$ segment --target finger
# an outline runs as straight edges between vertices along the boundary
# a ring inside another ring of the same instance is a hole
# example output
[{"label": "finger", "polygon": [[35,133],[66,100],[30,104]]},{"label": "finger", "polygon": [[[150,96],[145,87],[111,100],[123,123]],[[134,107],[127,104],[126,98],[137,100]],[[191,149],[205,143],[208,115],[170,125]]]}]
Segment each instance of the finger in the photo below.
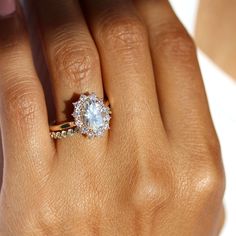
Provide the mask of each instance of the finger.
[{"label": "finger", "polygon": [[36,74],[32,60],[31,51],[28,38],[22,18],[16,12],[8,17],[0,18],[0,107],[0,119],[4,157],[4,173],[14,178],[20,173],[30,174],[29,172],[36,174],[48,168],[51,158],[54,146],[49,137],[47,115],[43,91]]},{"label": "finger", "polygon": [[203,83],[197,60],[195,47],[193,42],[176,16],[166,0],[156,1],[134,0],[148,28],[150,37],[150,44],[156,78],[156,82],[160,104],[161,113],[165,127],[170,138],[172,138],[188,147],[193,145],[198,145],[198,140],[204,138],[209,141],[216,135],[213,127]]},{"label": "finger", "polygon": [[225,209],[223,205],[221,208],[220,216],[219,217],[218,232],[217,232],[219,236],[224,226],[225,222],[225,217],[226,219],[225,214]]},{"label": "finger", "polygon": [[3,171],[3,149],[2,145],[1,130],[0,133],[0,191],[2,186]]},{"label": "finger", "polygon": [[49,70],[51,75],[53,90],[55,97],[55,104],[57,112],[57,117],[60,122],[66,119],[66,115],[70,115],[72,111],[66,111],[66,104],[74,99],[74,95],[89,92],[95,92],[99,97],[103,97],[103,88],[98,54],[94,43],[90,34],[79,5],[77,1],[73,0],[49,0],[35,1],[33,3],[39,19],[39,24],[41,29]]},{"label": "finger", "polygon": [[101,58],[104,85],[106,93],[110,101],[113,111],[113,115],[111,135],[117,130],[120,134],[127,132],[133,132],[145,130],[158,134],[159,138],[164,133],[158,106],[158,102],[156,94],[155,85],[151,59],[148,42],[147,32],[142,22],[139,18],[131,1],[122,0],[118,1],[110,1],[112,0],[100,1],[87,0],[83,1],[85,10],[89,15],[88,19],[90,27],[100,54]]},{"label": "finger", "polygon": [[0,3],[0,16],[6,16],[12,14],[15,10],[15,1],[11,0],[1,0]]}]

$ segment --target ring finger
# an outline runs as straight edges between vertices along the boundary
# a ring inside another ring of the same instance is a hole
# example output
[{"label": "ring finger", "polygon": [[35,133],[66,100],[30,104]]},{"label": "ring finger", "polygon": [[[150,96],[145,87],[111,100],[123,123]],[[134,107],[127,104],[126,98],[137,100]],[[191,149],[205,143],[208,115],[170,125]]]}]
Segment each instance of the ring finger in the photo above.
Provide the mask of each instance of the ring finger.
[{"label": "ring finger", "polygon": [[103,89],[98,54],[94,43],[88,29],[79,5],[77,1],[73,0],[49,0],[33,1],[39,20],[39,25],[41,29],[45,52],[50,74],[51,75],[53,91],[55,99],[56,114],[58,121],[63,121],[68,118],[65,116],[71,114],[71,111],[67,111],[66,103],[72,100],[74,95],[89,92],[95,92],[99,97],[103,97]]}]

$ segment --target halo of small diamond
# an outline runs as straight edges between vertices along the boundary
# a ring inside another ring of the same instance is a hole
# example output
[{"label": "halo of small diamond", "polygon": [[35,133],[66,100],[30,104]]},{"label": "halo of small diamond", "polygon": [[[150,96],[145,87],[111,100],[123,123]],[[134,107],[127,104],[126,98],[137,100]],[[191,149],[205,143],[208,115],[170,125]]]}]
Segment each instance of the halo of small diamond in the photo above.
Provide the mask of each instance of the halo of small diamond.
[{"label": "halo of small diamond", "polygon": [[75,123],[77,127],[77,132],[78,132],[89,137],[90,138],[98,137],[102,136],[105,132],[105,131],[109,129],[109,124],[111,117],[111,112],[110,107],[106,106],[105,105],[102,99],[98,98],[94,93],[88,95],[82,94],[77,102],[73,103],[74,109],[74,113],[73,111],[72,115],[74,118]]}]

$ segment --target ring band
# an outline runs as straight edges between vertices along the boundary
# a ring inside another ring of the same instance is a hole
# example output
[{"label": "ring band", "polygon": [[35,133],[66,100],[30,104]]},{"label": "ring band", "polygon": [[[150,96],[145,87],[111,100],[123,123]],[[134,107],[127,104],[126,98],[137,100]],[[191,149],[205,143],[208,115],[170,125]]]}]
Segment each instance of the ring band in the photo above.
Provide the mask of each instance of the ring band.
[{"label": "ring band", "polygon": [[77,125],[73,122],[66,122],[58,125],[54,125],[50,126],[50,131],[61,131],[66,130],[71,128],[75,128],[76,126]]},{"label": "ring band", "polygon": [[50,134],[51,138],[58,139],[64,138],[68,136],[72,136],[72,135],[77,132],[75,132],[76,130],[75,131],[76,126],[74,122],[67,122],[57,125],[51,125],[50,128]]},{"label": "ring band", "polygon": [[109,124],[111,117],[111,112],[108,101],[104,102],[93,93],[88,95],[84,94],[80,95],[79,100],[73,104],[74,108],[72,115],[74,117],[74,121],[65,122],[57,125],[52,125],[49,127],[50,131],[50,136],[54,139],[59,139],[71,136],[76,133],[82,134],[91,138],[103,136],[106,130],[110,128]]}]

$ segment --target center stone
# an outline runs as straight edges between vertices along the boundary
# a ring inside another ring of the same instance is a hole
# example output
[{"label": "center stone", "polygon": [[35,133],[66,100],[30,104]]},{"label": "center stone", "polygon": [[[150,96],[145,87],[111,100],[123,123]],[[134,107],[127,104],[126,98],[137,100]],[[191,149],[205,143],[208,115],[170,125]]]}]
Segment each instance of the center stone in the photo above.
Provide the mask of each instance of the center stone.
[{"label": "center stone", "polygon": [[104,126],[104,122],[103,117],[101,111],[101,109],[97,103],[92,103],[88,105],[86,110],[84,114],[84,118],[89,128],[95,131]]}]

